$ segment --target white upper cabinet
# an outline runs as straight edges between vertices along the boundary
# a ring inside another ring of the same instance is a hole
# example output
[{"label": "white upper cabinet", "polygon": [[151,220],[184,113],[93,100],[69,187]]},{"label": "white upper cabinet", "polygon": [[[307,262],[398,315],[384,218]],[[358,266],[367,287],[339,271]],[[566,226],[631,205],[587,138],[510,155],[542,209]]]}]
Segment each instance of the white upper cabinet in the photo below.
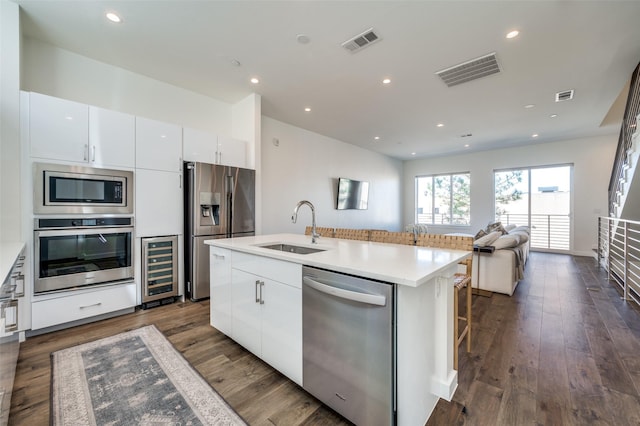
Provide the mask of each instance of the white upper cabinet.
[{"label": "white upper cabinet", "polygon": [[132,168],[135,167],[135,118],[133,115],[91,106],[89,108],[89,158],[90,162],[96,165],[107,166],[115,166]]},{"label": "white upper cabinet", "polygon": [[183,156],[185,161],[205,162],[211,164],[218,164],[246,168],[246,142],[241,140],[234,139],[190,128],[183,128]]},{"label": "white upper cabinet", "polygon": [[212,164],[216,163],[217,142],[218,140],[217,135],[199,130],[184,127],[183,130],[183,155],[184,161],[202,162]]},{"label": "white upper cabinet", "polygon": [[30,151],[31,157],[87,163],[89,159],[88,130],[88,119],[89,109],[88,105],[36,93],[29,93],[29,117]]},{"label": "white upper cabinet", "polygon": [[36,93],[29,93],[29,109],[30,153],[31,157],[81,163],[87,165],[134,168],[135,162],[135,117],[131,115]]},{"label": "white upper cabinet", "polygon": [[136,168],[180,172],[182,168],[182,128],[176,125],[144,118],[136,117]]},{"label": "white upper cabinet", "polygon": [[222,136],[218,136],[217,154],[218,158],[217,164],[246,168],[247,167],[246,156],[246,142],[241,140],[231,138]]}]

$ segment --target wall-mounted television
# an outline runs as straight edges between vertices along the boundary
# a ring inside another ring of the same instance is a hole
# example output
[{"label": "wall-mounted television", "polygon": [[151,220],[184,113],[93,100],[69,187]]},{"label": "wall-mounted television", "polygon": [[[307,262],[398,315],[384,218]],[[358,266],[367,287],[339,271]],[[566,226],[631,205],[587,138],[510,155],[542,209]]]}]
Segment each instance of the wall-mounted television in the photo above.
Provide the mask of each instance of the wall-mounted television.
[{"label": "wall-mounted television", "polygon": [[368,209],[368,202],[369,182],[355,180],[343,178],[338,178],[337,205],[337,210],[354,209]]}]

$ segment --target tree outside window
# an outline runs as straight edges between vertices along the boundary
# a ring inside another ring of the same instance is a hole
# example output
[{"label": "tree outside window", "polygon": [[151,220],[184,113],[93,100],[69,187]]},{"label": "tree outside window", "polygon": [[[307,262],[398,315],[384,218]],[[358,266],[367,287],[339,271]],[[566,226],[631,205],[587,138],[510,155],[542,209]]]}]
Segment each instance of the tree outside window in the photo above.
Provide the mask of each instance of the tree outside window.
[{"label": "tree outside window", "polygon": [[470,225],[470,173],[460,173],[458,174],[451,174],[416,177],[416,223],[425,224],[458,225]]}]

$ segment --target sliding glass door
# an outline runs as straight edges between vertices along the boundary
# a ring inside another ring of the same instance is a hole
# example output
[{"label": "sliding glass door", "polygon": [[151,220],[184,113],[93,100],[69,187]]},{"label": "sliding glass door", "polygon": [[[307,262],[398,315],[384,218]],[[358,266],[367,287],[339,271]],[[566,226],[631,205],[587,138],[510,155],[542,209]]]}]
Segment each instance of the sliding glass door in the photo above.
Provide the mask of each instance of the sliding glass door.
[{"label": "sliding glass door", "polygon": [[532,248],[565,251],[570,250],[571,232],[572,227],[571,200],[571,187],[572,165],[551,166],[494,171],[495,213],[495,218],[505,225],[510,224],[531,226],[531,238],[530,243]]}]

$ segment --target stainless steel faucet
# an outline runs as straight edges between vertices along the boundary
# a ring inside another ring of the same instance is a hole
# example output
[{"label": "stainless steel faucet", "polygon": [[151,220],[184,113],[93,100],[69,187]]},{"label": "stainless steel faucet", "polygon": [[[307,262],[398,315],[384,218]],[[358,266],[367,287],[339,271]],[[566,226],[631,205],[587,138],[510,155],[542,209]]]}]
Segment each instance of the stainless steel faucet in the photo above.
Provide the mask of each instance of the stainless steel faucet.
[{"label": "stainless steel faucet", "polygon": [[303,200],[298,203],[294,209],[293,215],[292,215],[291,219],[294,224],[297,220],[298,209],[303,205],[307,205],[310,207],[312,215],[312,229],[311,233],[312,237],[312,243],[317,243],[316,239],[320,237],[316,231],[316,226],[315,209],[312,203],[306,200]]}]

